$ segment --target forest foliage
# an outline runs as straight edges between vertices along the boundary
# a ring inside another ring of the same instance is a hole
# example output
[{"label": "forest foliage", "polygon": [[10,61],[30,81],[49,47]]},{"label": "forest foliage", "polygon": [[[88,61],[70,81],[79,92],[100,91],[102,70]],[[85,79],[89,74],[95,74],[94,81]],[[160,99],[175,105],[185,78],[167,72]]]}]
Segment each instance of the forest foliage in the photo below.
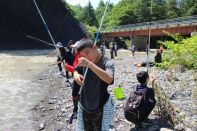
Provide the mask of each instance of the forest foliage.
[{"label": "forest foliage", "polygon": [[173,41],[169,41],[161,42],[160,43],[164,45],[168,50],[166,50],[163,54],[163,61],[161,64],[157,64],[160,66],[158,67],[164,68],[166,69],[175,67],[175,66],[179,65],[183,68],[193,69],[197,69],[197,35],[194,35],[188,38],[184,38],[182,37],[178,34],[174,34],[166,33],[169,35],[174,39]]},{"label": "forest foliage", "polygon": [[[104,21],[103,28],[108,27],[123,25],[137,23],[152,21],[159,20],[174,18],[187,16],[196,15],[197,15],[197,4],[196,0],[121,0],[115,5],[112,3],[109,4],[106,16]],[[100,1],[97,8],[95,10],[92,6],[91,1],[89,1],[85,7],[79,6],[81,5],[71,6],[70,4],[70,9],[72,10],[74,17],[84,24],[88,26],[98,27],[99,25],[107,3],[102,0],[100,0]]]}]

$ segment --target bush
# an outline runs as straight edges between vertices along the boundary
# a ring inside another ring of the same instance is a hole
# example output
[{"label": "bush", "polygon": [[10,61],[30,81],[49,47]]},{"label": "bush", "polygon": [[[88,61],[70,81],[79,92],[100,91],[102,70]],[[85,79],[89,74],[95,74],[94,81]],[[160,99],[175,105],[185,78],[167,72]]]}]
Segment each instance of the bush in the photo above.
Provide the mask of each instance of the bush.
[{"label": "bush", "polygon": [[163,55],[163,63],[157,65],[159,66],[159,67],[167,69],[170,67],[176,66],[177,65],[181,65],[181,67],[191,69],[197,69],[197,35],[195,35],[189,38],[184,39],[178,35],[174,35],[171,34],[169,35],[175,39],[175,41],[171,41],[159,42],[162,43],[168,50]]},{"label": "bush", "polygon": [[95,33],[97,33],[97,28],[94,26],[85,25],[85,26],[87,29],[89,36],[89,37],[94,38]]},{"label": "bush", "polygon": [[125,43],[127,47],[127,49],[130,49],[131,47],[131,40],[130,39],[126,39],[125,42]]}]

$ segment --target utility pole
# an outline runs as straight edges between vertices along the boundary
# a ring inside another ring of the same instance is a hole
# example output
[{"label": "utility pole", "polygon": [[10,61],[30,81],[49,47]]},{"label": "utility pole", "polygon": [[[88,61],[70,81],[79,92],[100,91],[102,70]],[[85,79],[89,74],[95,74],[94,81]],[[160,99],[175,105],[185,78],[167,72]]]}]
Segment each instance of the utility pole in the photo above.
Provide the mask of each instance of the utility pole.
[{"label": "utility pole", "polygon": [[150,21],[149,25],[148,30],[149,28],[149,33],[148,42],[146,50],[147,56],[147,72],[149,68],[149,60],[150,62],[149,57],[150,45],[151,31],[151,26],[152,12],[152,0],[149,2],[151,2],[150,5],[150,10],[149,23]]},{"label": "utility pole", "polygon": [[151,3],[150,8],[150,17],[149,15],[150,19],[149,17],[150,20],[149,23],[150,21],[149,26],[149,33],[148,46],[148,52],[150,47],[150,43],[151,31],[151,27],[152,13],[152,0],[151,1],[150,5]]}]

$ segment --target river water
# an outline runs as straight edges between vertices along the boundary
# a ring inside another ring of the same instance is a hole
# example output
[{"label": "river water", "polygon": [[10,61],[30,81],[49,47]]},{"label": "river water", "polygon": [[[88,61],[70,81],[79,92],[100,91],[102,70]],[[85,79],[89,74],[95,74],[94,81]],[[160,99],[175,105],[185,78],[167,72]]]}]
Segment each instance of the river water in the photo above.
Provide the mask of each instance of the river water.
[{"label": "river water", "polygon": [[52,50],[30,50],[28,51],[8,51],[0,52],[0,131],[29,131],[34,130],[34,122],[32,118],[32,108],[44,97],[47,92],[47,86],[43,86],[42,83],[36,82],[36,80],[42,78],[43,73],[51,68],[56,68],[46,66],[51,64],[55,61],[56,57],[45,57]]}]

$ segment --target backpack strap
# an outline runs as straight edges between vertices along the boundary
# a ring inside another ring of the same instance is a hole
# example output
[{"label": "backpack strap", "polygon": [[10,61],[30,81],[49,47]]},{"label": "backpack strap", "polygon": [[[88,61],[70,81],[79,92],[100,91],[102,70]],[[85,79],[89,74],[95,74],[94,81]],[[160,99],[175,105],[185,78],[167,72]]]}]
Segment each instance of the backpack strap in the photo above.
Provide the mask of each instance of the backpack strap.
[{"label": "backpack strap", "polygon": [[137,85],[133,87],[133,92],[137,91],[138,90],[138,86],[140,85]]},{"label": "backpack strap", "polygon": [[[144,87],[144,91],[142,92],[142,96],[143,100],[142,98],[141,101],[144,100],[145,102],[147,91],[148,93],[148,87],[147,86],[143,86]],[[138,91],[138,88],[141,87],[142,87],[142,85],[137,85],[136,87],[136,91]],[[141,102],[140,101],[140,103],[141,103]]]}]

